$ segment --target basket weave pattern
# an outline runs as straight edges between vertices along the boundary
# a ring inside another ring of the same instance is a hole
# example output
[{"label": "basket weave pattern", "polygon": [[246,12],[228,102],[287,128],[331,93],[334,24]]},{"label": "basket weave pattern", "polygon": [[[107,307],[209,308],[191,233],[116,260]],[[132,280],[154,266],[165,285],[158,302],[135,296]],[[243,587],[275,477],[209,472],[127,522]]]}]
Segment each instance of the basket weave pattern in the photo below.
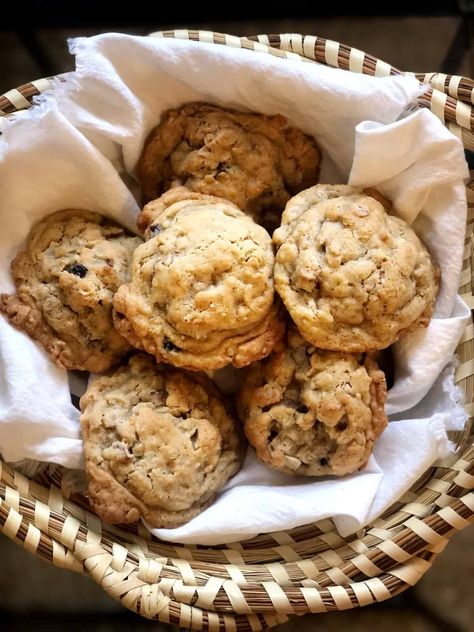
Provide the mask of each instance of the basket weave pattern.
[{"label": "basket weave pattern", "polygon": [[[370,525],[351,537],[341,538],[330,519],[283,532],[263,534],[245,542],[211,547],[170,544],[154,539],[141,524],[124,529],[102,524],[99,518],[83,507],[79,499],[67,500],[61,491],[62,469],[45,469],[31,480],[0,460],[0,531],[26,549],[60,567],[86,573],[126,607],[144,616],[190,628],[214,631],[261,630],[285,621],[289,615],[349,609],[388,599],[418,582],[455,532],[474,522],[474,446],[470,423],[453,438],[460,448],[457,455],[430,468],[411,490]],[[348,46],[320,38],[290,34],[243,38],[204,31],[177,30],[158,33],[154,37],[172,37],[250,49],[258,53],[339,67],[349,71],[380,76],[402,73],[398,69]],[[419,106],[429,107],[463,142],[466,149],[474,149],[473,80],[430,72],[415,76],[430,87],[419,99]],[[459,361],[455,380],[463,390],[469,417],[474,416],[474,326],[469,324],[457,350]],[[3,117],[30,106],[33,97],[52,87],[48,79],[40,79],[0,96],[0,131]],[[473,264],[474,191],[468,188],[468,218],[460,295],[474,309],[471,279]]]}]

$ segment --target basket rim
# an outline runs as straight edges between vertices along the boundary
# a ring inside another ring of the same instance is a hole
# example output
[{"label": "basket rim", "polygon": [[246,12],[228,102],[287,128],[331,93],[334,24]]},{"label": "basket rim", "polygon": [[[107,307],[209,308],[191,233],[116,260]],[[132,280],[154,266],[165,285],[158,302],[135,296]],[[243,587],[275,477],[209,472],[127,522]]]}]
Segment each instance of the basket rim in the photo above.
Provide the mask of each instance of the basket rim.
[{"label": "basket rim", "polygon": [[[474,446],[468,425],[463,436],[465,444],[461,453],[428,469],[422,481],[370,525],[347,539],[340,537],[330,519],[283,532],[267,534],[236,544],[211,547],[174,544],[159,541],[138,525],[127,530],[103,525],[97,517],[61,493],[62,472],[57,468],[41,472],[31,480],[0,459],[0,530],[25,548],[59,566],[90,574],[107,592],[140,615],[190,628],[216,630],[259,630],[284,622],[288,615],[346,609],[381,601],[401,592],[418,581],[455,532],[474,522]],[[297,58],[376,76],[387,76],[401,71],[359,50],[321,38],[296,34],[264,35],[243,38],[214,32],[182,29],[150,34],[154,37],[170,37],[243,48],[284,58]],[[472,110],[474,82],[469,79],[432,73],[414,75],[422,82],[433,86],[419,101],[419,105],[432,109],[469,149],[474,149]],[[461,362],[456,374],[467,396],[466,410],[471,418],[474,410],[474,327],[470,324],[457,350]],[[0,128],[3,118],[30,105],[35,96],[53,87],[49,79],[39,79],[0,96]],[[474,185],[470,191],[463,282],[459,293],[473,309],[471,235],[474,222]]]}]

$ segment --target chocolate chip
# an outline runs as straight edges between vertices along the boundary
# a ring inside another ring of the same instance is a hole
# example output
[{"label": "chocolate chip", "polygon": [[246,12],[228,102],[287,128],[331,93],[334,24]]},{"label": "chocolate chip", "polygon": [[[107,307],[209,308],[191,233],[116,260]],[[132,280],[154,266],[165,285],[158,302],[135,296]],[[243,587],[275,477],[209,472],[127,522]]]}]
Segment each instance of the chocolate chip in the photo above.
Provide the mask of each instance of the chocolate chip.
[{"label": "chocolate chip", "polygon": [[328,460],[325,458],[321,458],[320,460],[320,464],[322,467],[326,467],[328,464]]},{"label": "chocolate chip", "polygon": [[338,431],[342,431],[346,430],[348,423],[347,425],[347,420],[344,418],[342,418],[338,423],[336,426],[336,428]]},{"label": "chocolate chip", "polygon": [[170,352],[175,351],[179,351],[179,349],[172,341],[167,338],[165,338],[163,342],[163,347],[166,351]]},{"label": "chocolate chip", "polygon": [[87,267],[81,264],[73,264],[75,265],[68,266],[64,269],[65,271],[81,278],[85,277],[88,271]]},{"label": "chocolate chip", "polygon": [[297,412],[304,414],[308,412],[309,409],[308,408],[306,405],[301,405],[296,408]]}]

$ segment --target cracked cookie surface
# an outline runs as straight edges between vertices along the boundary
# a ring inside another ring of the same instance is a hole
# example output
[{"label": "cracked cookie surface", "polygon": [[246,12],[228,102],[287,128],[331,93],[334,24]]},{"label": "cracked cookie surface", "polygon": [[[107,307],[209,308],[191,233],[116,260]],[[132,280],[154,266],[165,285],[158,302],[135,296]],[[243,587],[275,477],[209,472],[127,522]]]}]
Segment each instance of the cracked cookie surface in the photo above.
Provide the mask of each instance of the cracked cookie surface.
[{"label": "cracked cookie surface", "polygon": [[88,495],[92,508],[107,523],[127,523],[137,521],[141,516],[153,527],[174,528],[190,520],[211,503],[216,493],[240,467],[244,452],[244,441],[238,422],[231,417],[216,387],[203,376],[184,372],[164,365],[158,366],[152,357],[139,354],[132,357],[127,365],[112,373],[94,380],[81,400],[81,425],[84,443],[86,469],[89,481]]},{"label": "cracked cookie surface", "polygon": [[227,199],[265,225],[277,226],[285,204],[293,194],[316,183],[319,170],[320,152],[313,139],[296,128],[288,126],[286,119],[280,115],[272,116],[228,110],[207,103],[190,103],[179,108],[165,112],[160,123],[148,136],[137,167],[137,173],[142,189],[145,202],[155,199],[172,186],[183,185],[193,191],[213,195]]},{"label": "cracked cookie surface", "polygon": [[428,251],[411,227],[398,217],[388,214],[389,203],[378,192],[340,185],[317,185],[299,194],[290,200],[283,214],[281,227],[274,232],[273,239],[277,249],[275,268],[275,287],[302,335],[309,342],[320,348],[353,352],[382,349],[393,343],[403,334],[417,327],[427,326],[432,315],[439,284],[439,269],[433,262]]},{"label": "cracked cookie surface", "polygon": [[386,395],[385,377],[370,354],[353,354],[321,350],[309,345],[294,328],[290,328],[287,344],[282,344],[266,359],[250,367],[242,389],[237,400],[239,412],[247,438],[256,451],[258,458],[271,467],[287,474],[313,476],[333,475],[342,476],[363,468],[367,462],[376,440],[388,423],[384,410]]},{"label": "cracked cookie surface", "polygon": [[170,190],[145,208],[138,221],[148,240],[135,251],[132,266],[132,281],[119,289],[114,299],[116,329],[135,346],[155,356],[158,361],[165,361],[176,366],[192,370],[213,370],[232,364],[237,367],[244,366],[267,355],[283,334],[284,326],[274,300],[273,277],[274,256],[271,240],[267,232],[250,217],[226,200],[193,192],[181,187]]},{"label": "cracked cookie surface", "polygon": [[130,344],[114,329],[112,318],[113,296],[118,287],[129,280],[132,252],[143,241],[106,217],[85,210],[69,209],[51,214],[34,227],[28,238],[25,250],[21,251],[12,262],[11,269],[16,288],[16,295],[1,294],[0,311],[17,327],[42,344],[53,361],[62,368],[104,372],[119,361],[124,354],[130,350]]}]

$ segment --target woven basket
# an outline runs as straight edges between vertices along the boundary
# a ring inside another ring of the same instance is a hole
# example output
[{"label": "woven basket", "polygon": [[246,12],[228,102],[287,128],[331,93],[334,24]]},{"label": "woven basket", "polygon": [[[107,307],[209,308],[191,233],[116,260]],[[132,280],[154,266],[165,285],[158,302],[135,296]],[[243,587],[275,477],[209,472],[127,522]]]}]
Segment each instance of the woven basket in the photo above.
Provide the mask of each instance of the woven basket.
[{"label": "woven basket", "polygon": [[[474,445],[470,422],[464,430],[453,437],[459,447],[457,455],[430,468],[411,490],[370,525],[351,537],[341,538],[330,519],[283,532],[264,534],[240,543],[212,547],[172,545],[152,537],[141,525],[123,528],[105,525],[78,501],[66,500],[61,490],[62,468],[45,468],[31,480],[0,460],[0,531],[31,552],[56,565],[90,575],[110,595],[143,616],[189,628],[215,631],[260,630],[285,622],[289,615],[344,610],[385,600],[416,584],[454,533],[474,522]],[[152,36],[187,39],[248,49],[259,53],[311,62],[318,62],[350,71],[379,76],[401,74],[399,70],[356,49],[321,38],[291,34],[243,38],[204,31],[179,30],[156,33]],[[469,149],[474,151],[473,80],[432,73],[415,75],[422,82],[432,86],[419,100],[419,106],[429,107]],[[466,408],[470,418],[474,410],[474,326],[468,325],[457,351],[459,362],[455,380],[465,392]],[[31,106],[32,97],[52,87],[48,80],[40,79],[0,96],[0,130],[3,116]],[[474,190],[468,189],[469,210],[460,293],[470,308],[474,307],[471,280],[472,266],[472,230],[474,222]]]}]

